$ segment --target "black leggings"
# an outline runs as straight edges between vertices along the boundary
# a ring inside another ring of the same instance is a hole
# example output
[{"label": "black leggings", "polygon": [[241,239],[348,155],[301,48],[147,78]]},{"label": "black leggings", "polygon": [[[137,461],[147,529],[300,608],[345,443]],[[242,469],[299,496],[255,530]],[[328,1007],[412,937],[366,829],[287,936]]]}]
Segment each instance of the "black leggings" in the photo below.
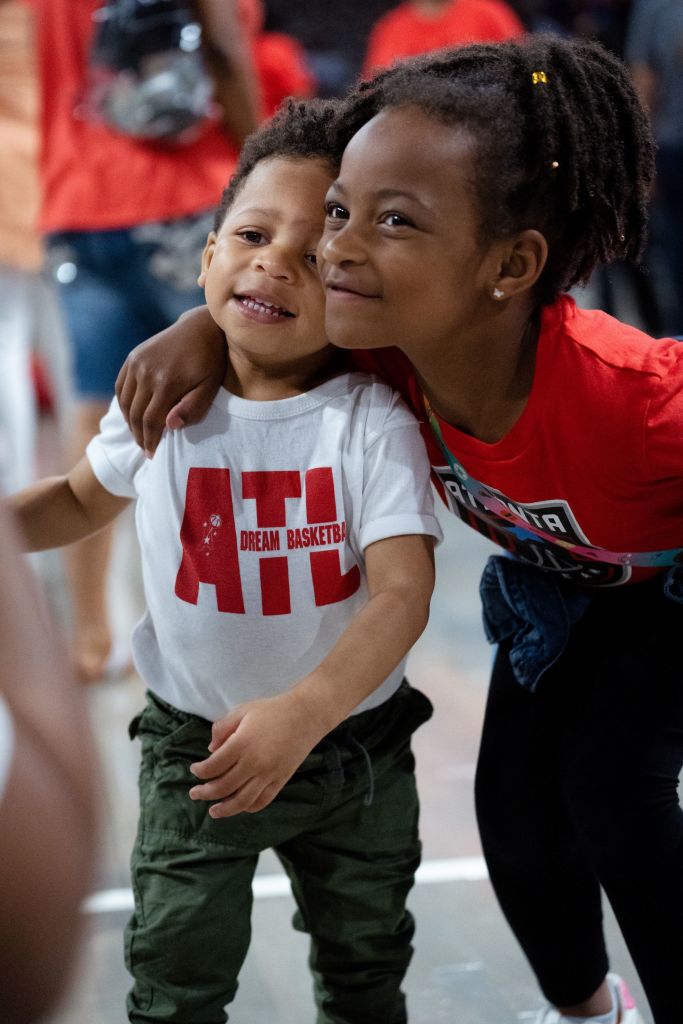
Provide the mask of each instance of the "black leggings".
[{"label": "black leggings", "polygon": [[573,633],[564,655],[543,677],[535,694],[524,690],[512,677],[506,644],[500,647],[494,667],[482,738],[476,785],[477,813],[485,856],[498,900],[547,997],[554,1005],[571,1006],[589,997],[599,986],[608,968],[602,927],[600,885],[609,899],[649,999],[656,1024],[681,1024],[683,1017],[683,815],[676,789],[683,760],[683,607],[663,597],[660,587],[647,584],[598,595]]}]

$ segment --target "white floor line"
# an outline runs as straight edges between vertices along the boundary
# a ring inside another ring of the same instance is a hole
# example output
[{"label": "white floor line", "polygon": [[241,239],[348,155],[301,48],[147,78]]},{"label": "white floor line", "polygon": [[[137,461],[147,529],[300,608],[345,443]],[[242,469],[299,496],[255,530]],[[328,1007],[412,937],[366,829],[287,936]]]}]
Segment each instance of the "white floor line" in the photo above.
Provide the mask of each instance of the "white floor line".
[{"label": "white floor line", "polygon": [[[429,884],[459,881],[480,881],[488,877],[483,857],[463,857],[459,858],[433,860],[423,863],[417,871],[416,884]],[[125,888],[98,891],[85,900],[82,908],[85,913],[92,914],[131,911],[133,907],[132,890]],[[285,896],[290,893],[289,881],[283,873],[271,875],[257,875],[254,880],[253,889],[255,899],[265,899]]]}]

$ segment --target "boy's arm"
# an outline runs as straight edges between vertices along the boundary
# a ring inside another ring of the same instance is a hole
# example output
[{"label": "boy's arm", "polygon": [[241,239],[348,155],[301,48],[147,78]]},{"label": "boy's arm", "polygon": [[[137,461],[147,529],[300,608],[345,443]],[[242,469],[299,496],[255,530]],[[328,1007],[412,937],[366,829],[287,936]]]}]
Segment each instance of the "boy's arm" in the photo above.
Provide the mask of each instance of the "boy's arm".
[{"label": "boy's arm", "polygon": [[164,428],[175,429],[198,421],[205,415],[225,377],[227,348],[224,334],[213,320],[206,305],[185,312],[175,323],[134,348],[126,359],[116,381],[116,394],[122,412],[138,445],[151,457],[156,450]]},{"label": "boy's arm", "polygon": [[285,694],[243,704],[214,724],[209,758],[190,767],[201,782],[189,791],[193,799],[221,801],[210,808],[211,817],[221,818],[245,811],[256,812],[271,802],[313,747],[382,683],[410,649],[426,626],[434,579],[433,537],[414,535],[389,538],[370,545],[365,552],[369,599],[320,665]]},{"label": "boy's arm", "polygon": [[27,551],[38,551],[67,545],[94,534],[112,521],[129,503],[129,499],[114,495],[101,485],[94,473],[87,457],[83,457],[68,475],[51,477],[40,480],[8,498],[6,503],[15,515]]}]

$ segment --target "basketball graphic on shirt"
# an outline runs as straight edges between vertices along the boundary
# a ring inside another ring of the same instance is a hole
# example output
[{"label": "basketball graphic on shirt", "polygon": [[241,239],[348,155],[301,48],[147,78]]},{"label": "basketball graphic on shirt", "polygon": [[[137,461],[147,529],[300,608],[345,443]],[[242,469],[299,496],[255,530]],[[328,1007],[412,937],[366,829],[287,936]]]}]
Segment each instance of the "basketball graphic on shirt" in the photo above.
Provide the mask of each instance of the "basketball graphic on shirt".
[{"label": "basketball graphic on shirt", "polygon": [[204,536],[203,543],[206,547],[205,555],[210,553],[208,549],[215,533],[220,527],[222,524],[222,519],[219,513],[212,513],[207,521],[203,524],[207,531]]}]

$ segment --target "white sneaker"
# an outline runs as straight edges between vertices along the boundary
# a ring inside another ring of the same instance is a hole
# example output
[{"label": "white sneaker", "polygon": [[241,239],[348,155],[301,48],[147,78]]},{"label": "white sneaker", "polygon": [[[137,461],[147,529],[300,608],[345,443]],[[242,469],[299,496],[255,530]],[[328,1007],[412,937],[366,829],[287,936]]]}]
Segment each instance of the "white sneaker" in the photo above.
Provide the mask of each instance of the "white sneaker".
[{"label": "white sneaker", "polygon": [[[643,1020],[636,1007],[635,1002],[624,980],[619,976],[610,972],[607,976],[612,992],[617,1002],[618,1011],[617,1018],[617,1024],[644,1024]],[[569,1019],[563,1015],[554,1007],[549,1005],[545,1009],[541,1010],[534,1024],[567,1024]],[[594,1018],[586,1018],[586,1024],[590,1024]]]},{"label": "white sneaker", "polygon": [[617,1020],[618,1024],[644,1024],[643,1019],[638,1011],[633,997],[624,980],[618,975],[614,973],[608,973],[607,978],[612,991],[615,996],[617,1001],[618,1011]]}]

